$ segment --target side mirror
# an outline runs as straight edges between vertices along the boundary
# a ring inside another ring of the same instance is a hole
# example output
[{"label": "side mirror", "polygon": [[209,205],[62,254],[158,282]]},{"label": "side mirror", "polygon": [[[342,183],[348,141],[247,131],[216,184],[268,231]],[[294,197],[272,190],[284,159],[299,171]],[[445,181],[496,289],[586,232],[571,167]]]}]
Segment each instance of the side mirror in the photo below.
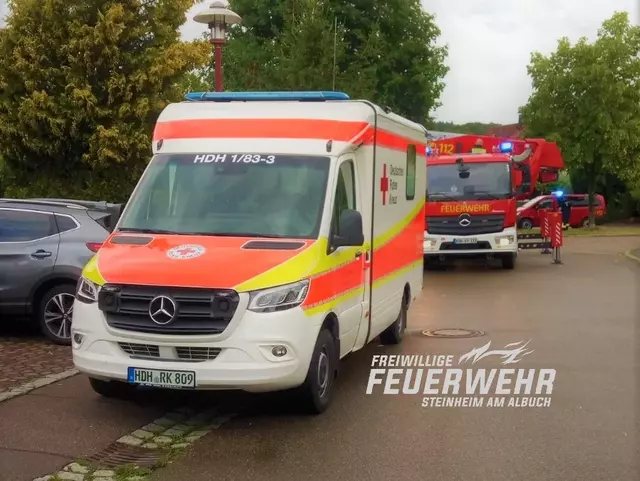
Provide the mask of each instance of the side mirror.
[{"label": "side mirror", "polygon": [[333,235],[331,242],[331,245],[336,248],[346,246],[362,246],[364,243],[363,221],[360,212],[353,210],[346,210],[341,213],[338,225],[338,235]]},{"label": "side mirror", "polygon": [[531,187],[531,184],[524,182],[516,188],[516,195],[519,195],[528,193]]}]

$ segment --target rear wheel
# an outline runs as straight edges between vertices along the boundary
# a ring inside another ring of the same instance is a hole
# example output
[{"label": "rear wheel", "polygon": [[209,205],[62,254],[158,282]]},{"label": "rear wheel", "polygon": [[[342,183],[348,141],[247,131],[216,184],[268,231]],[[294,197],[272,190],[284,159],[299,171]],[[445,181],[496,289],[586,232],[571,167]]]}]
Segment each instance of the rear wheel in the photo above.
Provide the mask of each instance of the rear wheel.
[{"label": "rear wheel", "polygon": [[62,345],[71,345],[71,330],[73,310],[75,295],[75,286],[70,284],[63,284],[54,287],[45,293],[40,300],[38,309],[36,313],[37,319],[41,332],[54,343]]},{"label": "rear wheel", "polygon": [[400,344],[403,339],[407,324],[408,312],[408,302],[405,294],[402,301],[400,312],[395,322],[380,334],[380,340],[383,345],[393,345]]},{"label": "rear wheel", "polygon": [[328,408],[332,398],[337,371],[338,356],[336,352],[336,342],[331,332],[324,327],[320,332],[316,343],[306,378],[303,384],[298,388],[297,393],[301,399],[304,411],[310,414],[320,414]]},{"label": "rear wheel", "polygon": [[107,381],[89,377],[89,381],[92,388],[96,393],[104,397],[111,398],[121,398],[126,397],[133,392],[133,387],[125,382],[119,381]]}]

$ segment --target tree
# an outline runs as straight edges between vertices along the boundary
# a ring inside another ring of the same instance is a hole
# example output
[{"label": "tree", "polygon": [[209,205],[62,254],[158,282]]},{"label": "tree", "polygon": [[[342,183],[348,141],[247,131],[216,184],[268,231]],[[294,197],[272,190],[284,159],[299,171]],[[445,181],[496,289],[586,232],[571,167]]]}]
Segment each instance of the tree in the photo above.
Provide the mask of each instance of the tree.
[{"label": "tree", "polygon": [[618,12],[603,23],[594,42],[590,44],[586,38],[582,38],[573,46],[566,37],[560,40],[556,51],[547,57],[537,52],[532,55],[528,70],[532,80],[533,91],[527,103],[520,112],[530,131],[543,132],[558,142],[566,162],[572,172],[578,172],[585,175],[590,204],[590,226],[595,225],[595,186],[602,176],[608,173],[631,179],[640,167],[640,81],[640,27],[630,24],[628,13]]},{"label": "tree", "polygon": [[208,47],[204,42],[181,42],[179,29],[195,0],[10,0],[11,13],[5,28],[0,31],[0,155],[5,163],[7,195],[68,196],[125,201],[151,155],[151,136],[155,120],[166,104],[183,96],[179,86],[184,73],[207,61]]},{"label": "tree", "polygon": [[[334,90],[345,91],[353,98],[364,98],[385,106],[397,113],[423,124],[430,120],[430,112],[438,106],[438,99],[444,87],[442,80],[448,71],[444,64],[447,48],[435,44],[440,34],[432,16],[423,11],[418,0],[356,0],[349,2],[334,0],[230,0],[230,7],[243,18],[242,26],[231,29],[229,40],[224,51],[225,85],[228,90]],[[199,78],[212,79],[209,65]]]}]

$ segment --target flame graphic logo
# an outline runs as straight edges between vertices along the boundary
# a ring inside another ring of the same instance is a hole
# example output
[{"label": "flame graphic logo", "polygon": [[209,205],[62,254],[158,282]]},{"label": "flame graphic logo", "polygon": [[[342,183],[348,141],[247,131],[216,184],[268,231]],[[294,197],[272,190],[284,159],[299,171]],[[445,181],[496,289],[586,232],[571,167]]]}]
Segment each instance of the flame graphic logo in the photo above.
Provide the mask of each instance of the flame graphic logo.
[{"label": "flame graphic logo", "polygon": [[461,364],[472,360],[473,365],[482,359],[491,356],[500,356],[503,360],[502,365],[513,364],[520,362],[524,356],[530,354],[535,351],[525,348],[530,342],[530,340],[526,342],[522,341],[505,345],[503,349],[490,350],[491,341],[481,347],[472,349],[472,350],[465,354],[461,355],[458,362]]}]

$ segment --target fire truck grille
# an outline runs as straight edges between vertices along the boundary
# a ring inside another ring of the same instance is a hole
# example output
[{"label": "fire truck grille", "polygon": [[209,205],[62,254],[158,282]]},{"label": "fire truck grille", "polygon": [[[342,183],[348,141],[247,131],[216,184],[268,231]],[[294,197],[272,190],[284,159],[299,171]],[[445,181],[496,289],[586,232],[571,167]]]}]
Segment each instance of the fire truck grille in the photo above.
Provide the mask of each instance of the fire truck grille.
[{"label": "fire truck grille", "polygon": [[472,215],[468,217],[470,223],[467,225],[460,225],[460,216],[447,216],[439,217],[431,216],[427,217],[427,230],[430,235],[445,235],[466,236],[501,232],[504,228],[504,224],[505,216],[501,214],[497,215]]}]

